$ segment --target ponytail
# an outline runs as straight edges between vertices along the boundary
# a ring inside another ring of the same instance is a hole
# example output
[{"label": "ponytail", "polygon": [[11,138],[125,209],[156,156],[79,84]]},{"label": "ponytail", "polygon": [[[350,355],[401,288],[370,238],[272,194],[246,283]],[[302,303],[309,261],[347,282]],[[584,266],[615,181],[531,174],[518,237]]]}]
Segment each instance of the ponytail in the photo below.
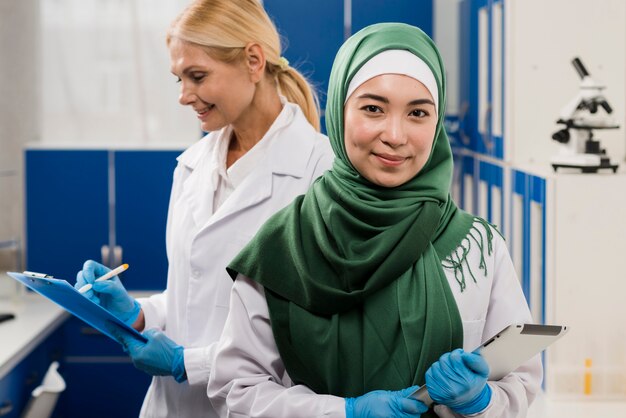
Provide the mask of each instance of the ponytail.
[{"label": "ponytail", "polygon": [[275,66],[275,74],[279,92],[290,102],[297,104],[301,109],[310,124],[318,131],[320,131],[320,109],[318,97],[315,91],[305,77],[294,68],[287,64],[283,66]]},{"label": "ponytail", "polygon": [[275,79],[280,94],[284,95],[288,101],[296,104],[301,108],[309,123],[320,131],[320,114],[318,98],[314,90],[304,76],[295,69],[289,66],[287,61],[281,57],[281,44],[279,35],[274,24],[267,14],[259,0],[196,0],[176,18],[168,30],[167,44],[175,37],[184,41],[206,47],[214,58],[227,62],[235,61],[244,47],[251,42],[259,43],[263,49],[266,59],[266,71]]}]

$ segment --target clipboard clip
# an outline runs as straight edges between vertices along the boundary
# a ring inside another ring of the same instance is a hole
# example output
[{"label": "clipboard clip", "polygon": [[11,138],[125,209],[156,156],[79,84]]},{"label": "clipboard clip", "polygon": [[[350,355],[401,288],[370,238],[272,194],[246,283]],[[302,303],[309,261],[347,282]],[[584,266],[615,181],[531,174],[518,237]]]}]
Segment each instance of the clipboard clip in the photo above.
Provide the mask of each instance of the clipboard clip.
[{"label": "clipboard clip", "polygon": [[51,275],[49,275],[42,273],[33,272],[29,271],[23,271],[23,273],[24,275],[29,277],[42,279],[47,278],[55,278]]}]

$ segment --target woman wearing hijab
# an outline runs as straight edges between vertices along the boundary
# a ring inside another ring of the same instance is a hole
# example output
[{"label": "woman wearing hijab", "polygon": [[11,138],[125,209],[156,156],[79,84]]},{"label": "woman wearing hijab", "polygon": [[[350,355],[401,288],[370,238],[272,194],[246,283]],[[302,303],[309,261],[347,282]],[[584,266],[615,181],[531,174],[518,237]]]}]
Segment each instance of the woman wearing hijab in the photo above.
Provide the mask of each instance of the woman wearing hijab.
[{"label": "woman wearing hijab", "polygon": [[[279,417],[455,417],[468,415],[484,417],[523,417],[541,386],[542,366],[538,356],[499,381],[487,381],[488,367],[482,357],[470,351],[510,323],[532,321],[503,238],[487,222],[457,208],[449,194],[452,172],[452,154],[443,125],[446,93],[443,66],[439,52],[430,38],[417,28],[402,24],[377,24],[364,29],[347,40],[338,53],[331,73],[326,114],[327,129],[336,158],[332,167],[306,193],[270,219],[228,268],[236,279],[231,295],[231,310],[219,344],[208,389],[212,403],[222,416]],[[407,395],[424,383],[436,405],[433,410]]]}]

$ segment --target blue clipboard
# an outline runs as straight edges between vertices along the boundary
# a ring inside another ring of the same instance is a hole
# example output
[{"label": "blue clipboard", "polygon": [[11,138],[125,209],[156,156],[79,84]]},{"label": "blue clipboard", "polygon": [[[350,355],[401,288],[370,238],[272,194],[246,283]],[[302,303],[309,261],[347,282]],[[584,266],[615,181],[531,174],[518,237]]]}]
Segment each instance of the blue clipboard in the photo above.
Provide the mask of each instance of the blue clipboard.
[{"label": "blue clipboard", "polygon": [[131,327],[127,325],[110,312],[83,295],[65,280],[52,278],[53,277],[38,273],[26,272],[22,273],[8,272],[7,274],[42,296],[46,297],[72,314],[117,342],[117,340],[111,333],[108,327],[113,324],[142,341],[147,342],[146,337]]}]

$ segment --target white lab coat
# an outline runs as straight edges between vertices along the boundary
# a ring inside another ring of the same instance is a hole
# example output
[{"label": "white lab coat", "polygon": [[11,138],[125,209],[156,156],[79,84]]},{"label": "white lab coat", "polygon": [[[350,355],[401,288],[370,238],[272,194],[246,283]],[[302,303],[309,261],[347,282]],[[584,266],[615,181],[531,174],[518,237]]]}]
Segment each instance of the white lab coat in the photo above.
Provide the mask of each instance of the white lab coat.
[{"label": "white lab coat", "polygon": [[178,157],[178,165],[175,169],[166,230],[166,246],[169,264],[166,290],[162,293],[140,301],[146,319],[146,329],[155,328],[163,330],[169,338],[184,347],[184,359],[188,380],[180,385],[171,377],[155,377],[146,395],[141,413],[141,417],[216,417],[205,391],[212,368],[212,355],[223,328],[229,308],[229,296],[233,281],[226,272],[225,267],[252,237],[263,223],[273,214],[290,203],[296,196],[305,193],[314,180],[331,167],[334,156],[327,138],[316,131],[306,120],[299,107],[285,102],[282,111],[264,138],[272,137],[265,157],[217,210],[213,210],[213,198],[218,179],[215,154],[218,147],[219,131],[209,134]]},{"label": "white lab coat", "polygon": [[[222,338],[217,349],[214,369],[209,384],[208,393],[214,406],[222,417],[246,417],[289,418],[312,417],[345,418],[345,403],[343,398],[327,395],[317,395],[304,385],[294,385],[285,370],[276,347],[270,323],[268,310],[262,286],[240,275],[232,289],[230,311]],[[466,271],[466,288],[462,293],[452,270],[444,269],[459,309],[463,324],[464,350],[472,350],[509,324],[519,322],[532,322],[531,316],[503,239],[494,231],[492,255],[488,256],[485,248],[487,276],[478,267],[480,260],[480,251],[474,241],[467,259],[476,278],[476,284]],[[488,418],[520,418],[525,416],[529,405],[540,390],[543,373],[540,357],[536,356],[511,374],[499,381],[487,383],[492,387],[492,401],[482,413],[473,416]],[[434,411],[441,417],[459,417],[446,407],[438,405]],[[477,228],[484,230],[481,224],[476,224]]]}]

